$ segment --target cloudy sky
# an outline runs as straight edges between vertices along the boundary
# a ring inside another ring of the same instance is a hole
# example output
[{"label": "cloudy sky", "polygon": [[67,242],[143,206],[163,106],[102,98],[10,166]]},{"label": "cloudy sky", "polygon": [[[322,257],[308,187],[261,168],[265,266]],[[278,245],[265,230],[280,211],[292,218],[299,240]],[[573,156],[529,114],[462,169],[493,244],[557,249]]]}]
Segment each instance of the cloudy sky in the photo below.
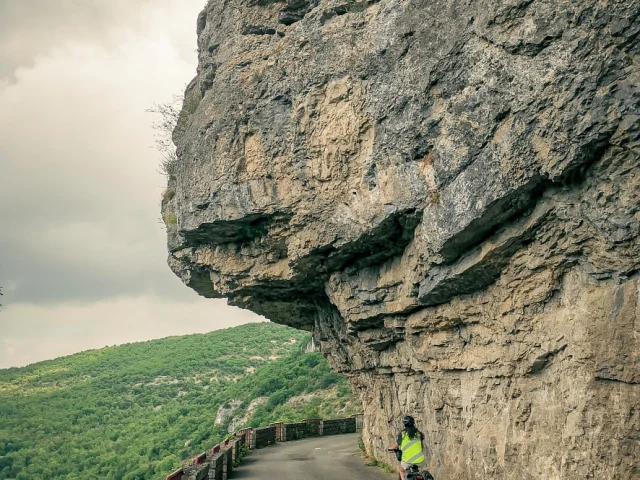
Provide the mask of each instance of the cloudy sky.
[{"label": "cloudy sky", "polygon": [[195,21],[205,0],[0,0],[0,259],[0,285],[4,287],[0,315],[0,367],[18,366],[92,348],[171,335],[202,332],[262,319],[251,313],[227,306],[223,300],[203,300],[179,281],[166,266],[165,233],[159,221],[159,202],[165,180],[158,172],[159,157],[153,148],[155,116],[145,111],[156,103],[168,102],[195,75],[196,53]]}]

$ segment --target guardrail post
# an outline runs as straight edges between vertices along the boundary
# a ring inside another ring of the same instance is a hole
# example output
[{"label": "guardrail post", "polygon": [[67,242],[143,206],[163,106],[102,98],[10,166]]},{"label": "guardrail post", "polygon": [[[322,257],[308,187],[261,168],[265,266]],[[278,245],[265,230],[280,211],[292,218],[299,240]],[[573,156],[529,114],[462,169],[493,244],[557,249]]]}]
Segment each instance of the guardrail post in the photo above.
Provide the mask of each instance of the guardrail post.
[{"label": "guardrail post", "polygon": [[240,452],[240,440],[241,439],[237,438],[232,442],[233,459],[233,463],[235,464]]},{"label": "guardrail post", "polygon": [[223,465],[224,457],[220,452],[209,456],[208,460],[210,467],[208,476],[208,480],[222,480],[224,472],[223,471]]},{"label": "guardrail post", "polygon": [[364,419],[364,414],[362,413],[358,413],[360,414],[355,414],[354,417],[356,421],[356,431],[362,431],[363,427]]},{"label": "guardrail post", "polygon": [[276,442],[280,442],[284,441],[283,438],[283,427],[284,423],[282,422],[276,422],[278,423],[274,423],[270,424],[270,426],[275,427],[276,431],[275,432],[275,440]]},{"label": "guardrail post", "polygon": [[233,452],[231,448],[228,448],[222,451],[223,461],[223,473],[222,480],[228,480],[231,473],[233,469],[233,460],[232,458]]}]

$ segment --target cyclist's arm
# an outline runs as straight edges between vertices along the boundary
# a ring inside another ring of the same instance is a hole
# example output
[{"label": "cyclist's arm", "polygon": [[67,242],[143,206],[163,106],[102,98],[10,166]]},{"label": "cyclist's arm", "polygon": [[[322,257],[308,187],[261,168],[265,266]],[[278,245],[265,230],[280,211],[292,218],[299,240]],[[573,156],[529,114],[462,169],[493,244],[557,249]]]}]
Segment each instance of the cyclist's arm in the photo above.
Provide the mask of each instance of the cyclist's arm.
[{"label": "cyclist's arm", "polygon": [[390,450],[395,450],[399,449],[399,446],[402,440],[402,436],[400,433],[397,438],[396,442],[392,447],[391,445]]}]

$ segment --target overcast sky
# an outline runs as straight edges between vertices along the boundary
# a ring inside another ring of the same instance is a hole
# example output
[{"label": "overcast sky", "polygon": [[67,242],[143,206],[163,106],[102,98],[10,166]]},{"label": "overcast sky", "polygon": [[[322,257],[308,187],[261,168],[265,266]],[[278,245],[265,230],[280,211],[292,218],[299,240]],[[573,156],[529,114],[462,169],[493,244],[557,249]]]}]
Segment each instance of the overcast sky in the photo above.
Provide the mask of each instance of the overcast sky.
[{"label": "overcast sky", "polygon": [[0,0],[0,259],[0,285],[4,287],[0,315],[0,367],[18,366],[92,348],[172,335],[202,332],[262,319],[252,314],[226,305],[225,301],[201,299],[172,274],[166,264],[165,233],[159,221],[159,203],[165,180],[158,172],[159,157],[153,149],[155,116],[145,111],[155,103],[169,102],[195,76],[196,55],[195,23],[205,0]]}]

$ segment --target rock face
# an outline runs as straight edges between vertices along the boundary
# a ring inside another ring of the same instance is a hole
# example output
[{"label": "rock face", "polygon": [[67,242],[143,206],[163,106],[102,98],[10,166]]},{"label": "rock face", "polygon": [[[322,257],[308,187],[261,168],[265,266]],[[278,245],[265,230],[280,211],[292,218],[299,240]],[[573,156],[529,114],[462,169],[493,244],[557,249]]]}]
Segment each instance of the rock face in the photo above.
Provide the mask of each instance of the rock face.
[{"label": "rock face", "polygon": [[278,322],[313,331],[315,343],[339,371],[348,374],[365,407],[364,445],[378,458],[395,463],[384,449],[392,443],[402,414],[413,414],[427,438],[429,466],[437,478],[484,479],[640,479],[640,102],[640,0],[286,0],[212,0],[198,18],[199,69],[186,91],[184,107],[174,134],[179,159],[172,165],[162,213],[167,224],[170,267],[187,285],[206,297],[223,297]]},{"label": "rock face", "polygon": [[214,425],[221,425],[227,421],[232,417],[234,413],[242,404],[242,400],[232,400],[228,406],[222,406],[218,409],[214,423]]}]

